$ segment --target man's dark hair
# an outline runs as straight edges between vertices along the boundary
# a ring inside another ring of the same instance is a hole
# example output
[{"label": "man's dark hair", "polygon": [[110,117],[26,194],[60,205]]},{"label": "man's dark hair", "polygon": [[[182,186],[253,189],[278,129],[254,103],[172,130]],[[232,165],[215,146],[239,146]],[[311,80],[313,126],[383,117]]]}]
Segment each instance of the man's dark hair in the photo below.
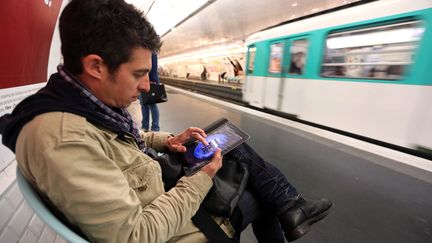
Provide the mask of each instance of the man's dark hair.
[{"label": "man's dark hair", "polygon": [[61,14],[59,24],[61,43],[61,51],[63,56],[65,68],[74,75],[81,74],[83,70],[81,59],[90,54],[96,54],[102,57],[109,70],[113,74],[121,64],[126,62],[130,59],[133,49],[140,47],[147,49],[153,52],[157,52],[161,46],[161,42],[152,25],[147,21],[142,12],[138,10],[133,6],[124,2],[123,0],[71,0]]}]

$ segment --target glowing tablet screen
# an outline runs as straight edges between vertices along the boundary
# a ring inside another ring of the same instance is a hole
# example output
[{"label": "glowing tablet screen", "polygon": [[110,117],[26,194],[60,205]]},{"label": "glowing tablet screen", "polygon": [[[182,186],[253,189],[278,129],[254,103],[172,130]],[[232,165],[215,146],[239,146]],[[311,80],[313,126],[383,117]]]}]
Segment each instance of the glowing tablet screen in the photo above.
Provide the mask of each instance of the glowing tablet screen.
[{"label": "glowing tablet screen", "polygon": [[206,140],[209,144],[205,146],[202,142],[198,141],[190,142],[186,144],[187,150],[185,154],[185,158],[186,162],[184,167],[186,175],[192,174],[211,161],[215,150],[219,147],[222,151],[222,155],[227,153],[242,143],[249,138],[249,135],[233,124],[226,119],[222,119],[217,121],[204,130],[206,131],[207,135]]}]

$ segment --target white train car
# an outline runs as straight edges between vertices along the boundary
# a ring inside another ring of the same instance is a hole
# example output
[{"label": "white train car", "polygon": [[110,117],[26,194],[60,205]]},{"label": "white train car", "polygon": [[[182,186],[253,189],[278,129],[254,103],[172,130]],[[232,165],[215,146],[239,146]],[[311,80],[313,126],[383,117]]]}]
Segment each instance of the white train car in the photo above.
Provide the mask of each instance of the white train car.
[{"label": "white train car", "polygon": [[316,124],[403,148],[421,149],[430,153],[432,146],[432,81],[432,0],[380,0],[359,5],[349,8],[295,21],[253,34],[246,41],[247,50],[245,69],[246,76],[243,92],[244,101],[253,106],[295,116],[300,120]]}]

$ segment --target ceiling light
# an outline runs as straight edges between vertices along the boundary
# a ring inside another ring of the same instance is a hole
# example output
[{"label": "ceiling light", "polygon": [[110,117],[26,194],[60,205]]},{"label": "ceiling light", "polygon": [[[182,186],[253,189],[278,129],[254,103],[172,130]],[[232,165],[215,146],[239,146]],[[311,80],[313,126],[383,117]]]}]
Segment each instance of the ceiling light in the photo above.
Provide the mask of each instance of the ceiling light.
[{"label": "ceiling light", "polygon": [[[173,31],[172,28],[185,19],[192,13],[210,2],[207,0],[189,0],[186,5],[183,1],[154,1],[132,0],[128,0],[126,1],[132,4],[143,10],[149,10],[146,14],[147,19],[152,23],[158,35],[162,36],[170,30]],[[152,5],[151,9],[148,8]]]}]

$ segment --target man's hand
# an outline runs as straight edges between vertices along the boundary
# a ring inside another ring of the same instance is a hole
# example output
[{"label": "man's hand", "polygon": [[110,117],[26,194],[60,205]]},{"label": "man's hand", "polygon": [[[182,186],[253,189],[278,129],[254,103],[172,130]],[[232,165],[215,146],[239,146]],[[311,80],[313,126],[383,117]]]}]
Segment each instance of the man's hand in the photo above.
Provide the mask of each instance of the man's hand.
[{"label": "man's hand", "polygon": [[211,161],[211,162],[204,166],[201,170],[202,171],[206,173],[212,178],[215,176],[218,171],[222,166],[222,160],[221,149],[219,148],[217,148]]},{"label": "man's hand", "polygon": [[186,147],[182,145],[184,143],[190,139],[193,138],[200,141],[205,145],[208,145],[208,143],[205,139],[205,137],[207,137],[206,133],[200,128],[194,127],[190,127],[180,134],[173,137],[168,138],[166,141],[166,145],[169,149],[170,151],[175,152],[186,152]]},{"label": "man's hand", "polygon": [[[193,138],[200,141],[205,145],[208,145],[208,143],[205,139],[207,136],[205,132],[200,128],[194,127],[190,127],[180,134],[173,137],[168,138],[166,142],[166,146],[168,147],[170,151],[175,152],[186,152],[186,147],[182,145],[190,139]],[[200,170],[206,173],[212,178],[215,176],[218,171],[222,166],[222,160],[221,149],[217,148],[210,163],[209,163]]]}]

